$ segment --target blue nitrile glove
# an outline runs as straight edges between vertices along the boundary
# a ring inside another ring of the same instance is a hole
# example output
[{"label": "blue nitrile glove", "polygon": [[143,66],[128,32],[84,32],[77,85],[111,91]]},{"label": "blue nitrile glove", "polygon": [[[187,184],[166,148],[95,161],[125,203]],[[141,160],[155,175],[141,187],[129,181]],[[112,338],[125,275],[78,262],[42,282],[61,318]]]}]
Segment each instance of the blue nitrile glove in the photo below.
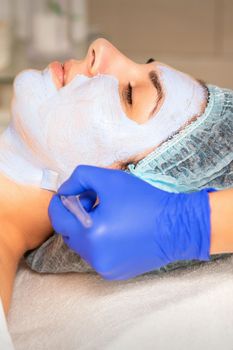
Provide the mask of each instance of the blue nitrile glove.
[{"label": "blue nitrile glove", "polygon": [[[208,190],[187,194],[182,193],[178,194],[164,192],[154,187],[133,175],[128,174],[120,170],[107,169],[82,165],[77,167],[71,176],[60,188],[57,195],[52,198],[49,208],[49,215],[53,226],[56,232],[61,233],[67,245],[75,251],[99,273],[103,278],[111,280],[127,279],[161,267],[169,263],[179,260],[188,260],[192,259],[209,260],[210,236],[210,210],[208,194]],[[88,190],[81,201],[93,220],[92,227],[86,228],[64,207],[60,199],[60,195],[76,195]],[[92,208],[98,194],[99,204]]]}]

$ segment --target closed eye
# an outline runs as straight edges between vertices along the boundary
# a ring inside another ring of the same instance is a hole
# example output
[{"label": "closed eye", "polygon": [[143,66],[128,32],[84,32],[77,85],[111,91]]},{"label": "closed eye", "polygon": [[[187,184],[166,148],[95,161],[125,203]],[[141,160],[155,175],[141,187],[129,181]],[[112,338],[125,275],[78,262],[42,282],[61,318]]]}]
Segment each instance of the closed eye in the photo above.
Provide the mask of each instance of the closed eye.
[{"label": "closed eye", "polygon": [[[132,107],[133,103],[133,89],[130,83],[130,81],[127,86],[124,88],[122,92],[123,92],[123,97],[124,101],[126,101],[129,106]],[[146,63],[147,64],[148,64],[155,61],[155,59],[153,58],[149,58]]]},{"label": "closed eye", "polygon": [[127,86],[123,89],[123,97],[126,102],[131,106],[132,106],[133,102],[133,95],[132,93],[133,89],[130,83],[130,81]]},{"label": "closed eye", "polygon": [[132,96],[132,87],[130,83],[128,83],[127,90],[127,100],[130,105],[134,104],[133,103]]}]

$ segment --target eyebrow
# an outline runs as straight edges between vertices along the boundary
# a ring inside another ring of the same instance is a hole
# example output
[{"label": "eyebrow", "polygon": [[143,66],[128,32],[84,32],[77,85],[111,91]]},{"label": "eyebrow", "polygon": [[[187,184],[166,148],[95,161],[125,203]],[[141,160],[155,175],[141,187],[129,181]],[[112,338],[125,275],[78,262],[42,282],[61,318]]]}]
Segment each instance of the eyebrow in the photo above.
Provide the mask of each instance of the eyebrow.
[{"label": "eyebrow", "polygon": [[154,108],[152,110],[149,115],[149,119],[153,115],[157,108],[160,101],[163,97],[164,95],[161,83],[160,82],[157,72],[154,70],[153,70],[148,73],[148,77],[151,82],[155,88],[157,93],[157,97]]}]

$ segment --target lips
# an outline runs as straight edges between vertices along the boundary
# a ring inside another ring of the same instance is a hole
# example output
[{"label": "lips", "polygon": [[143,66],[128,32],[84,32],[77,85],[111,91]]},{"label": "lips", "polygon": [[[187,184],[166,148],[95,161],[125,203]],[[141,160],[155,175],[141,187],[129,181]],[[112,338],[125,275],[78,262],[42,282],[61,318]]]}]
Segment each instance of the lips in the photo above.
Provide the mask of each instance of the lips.
[{"label": "lips", "polygon": [[50,63],[49,68],[51,69],[54,81],[58,89],[64,86],[64,78],[65,74],[63,64],[57,61]]},{"label": "lips", "polygon": [[49,64],[48,68],[52,74],[53,81],[57,89],[59,89],[67,85],[79,74],[81,74],[90,77],[94,75],[91,71],[93,69],[93,65],[95,64],[96,55],[94,49],[93,52],[89,51],[89,56],[82,60],[77,60],[73,59],[67,60],[63,65],[60,61],[55,61]]}]

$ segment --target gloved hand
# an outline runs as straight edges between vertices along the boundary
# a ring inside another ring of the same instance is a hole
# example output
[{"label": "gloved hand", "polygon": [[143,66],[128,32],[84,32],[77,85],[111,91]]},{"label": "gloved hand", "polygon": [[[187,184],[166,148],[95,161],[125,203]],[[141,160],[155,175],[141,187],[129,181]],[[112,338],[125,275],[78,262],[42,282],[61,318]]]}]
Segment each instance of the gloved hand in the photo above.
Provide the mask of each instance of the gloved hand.
[{"label": "gloved hand", "polygon": [[[182,193],[178,194],[170,193],[157,189],[139,178],[119,170],[107,169],[82,165],[76,168],[70,178],[61,186],[56,195],[52,198],[49,208],[49,215],[55,231],[63,235],[64,240],[68,246],[76,252],[98,272],[103,278],[111,280],[127,279],[161,267],[169,263],[179,260],[188,260],[192,259],[209,260],[210,238],[210,210],[208,194],[208,190],[187,194]],[[86,229],[63,205],[60,199],[60,195],[77,195],[88,190],[80,199],[83,205],[90,215],[93,221],[92,227]],[[98,195],[99,204],[92,208]]]}]

